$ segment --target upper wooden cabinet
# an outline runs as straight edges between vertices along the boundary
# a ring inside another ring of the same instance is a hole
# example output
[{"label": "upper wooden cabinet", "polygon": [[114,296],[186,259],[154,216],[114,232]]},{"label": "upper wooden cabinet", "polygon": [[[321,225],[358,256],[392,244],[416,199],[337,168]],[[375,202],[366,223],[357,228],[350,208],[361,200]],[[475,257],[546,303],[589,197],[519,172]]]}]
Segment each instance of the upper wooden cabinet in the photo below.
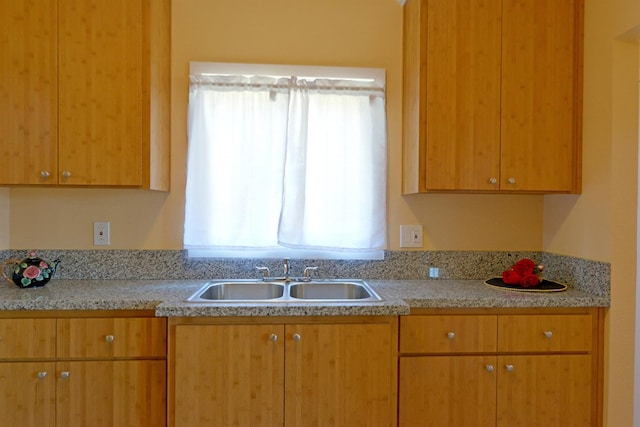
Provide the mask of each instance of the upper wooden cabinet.
[{"label": "upper wooden cabinet", "polygon": [[169,190],[170,70],[170,0],[50,0],[44,1],[0,0],[0,59],[3,72],[0,78],[0,95],[9,102],[0,103],[0,185],[35,184],[85,186],[123,186],[161,190]]},{"label": "upper wooden cabinet", "polygon": [[407,0],[404,12],[404,53],[403,136],[404,146],[403,193],[450,191],[561,193],[580,193],[581,168],[583,0]]}]

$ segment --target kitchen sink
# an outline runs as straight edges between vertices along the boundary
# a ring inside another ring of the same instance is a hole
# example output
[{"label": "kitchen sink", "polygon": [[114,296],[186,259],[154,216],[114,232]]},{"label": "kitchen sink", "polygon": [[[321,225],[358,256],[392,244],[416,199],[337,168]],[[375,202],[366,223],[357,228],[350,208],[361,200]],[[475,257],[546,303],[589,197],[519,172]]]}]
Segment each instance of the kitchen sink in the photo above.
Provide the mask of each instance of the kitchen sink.
[{"label": "kitchen sink", "polygon": [[364,302],[381,301],[380,296],[365,282],[361,280],[349,280],[277,281],[222,280],[209,282],[186,300],[190,302],[229,303],[257,303],[262,302],[266,303],[319,302]]},{"label": "kitchen sink", "polygon": [[202,288],[188,299],[190,301],[237,301],[270,300],[283,297],[285,288],[284,284],[278,283],[258,281],[240,281],[238,282],[228,281],[211,283]]},{"label": "kitchen sink", "polygon": [[348,282],[308,282],[306,283],[296,283],[291,285],[289,289],[290,296],[297,299],[312,300],[360,300],[372,298],[375,295],[369,287],[360,283]]}]

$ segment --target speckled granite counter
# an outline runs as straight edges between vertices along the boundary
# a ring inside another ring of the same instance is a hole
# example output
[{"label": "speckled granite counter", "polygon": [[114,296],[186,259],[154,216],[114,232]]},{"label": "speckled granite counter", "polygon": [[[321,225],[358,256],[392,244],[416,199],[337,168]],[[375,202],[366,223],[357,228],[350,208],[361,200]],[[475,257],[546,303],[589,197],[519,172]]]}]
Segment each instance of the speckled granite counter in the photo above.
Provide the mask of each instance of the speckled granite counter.
[{"label": "speckled granite counter", "polygon": [[384,300],[379,302],[320,303],[302,302],[241,304],[227,303],[190,303],[185,300],[208,281],[204,280],[53,280],[44,287],[35,289],[21,289],[5,284],[0,285],[0,310],[115,310],[154,309],[157,316],[295,316],[318,315],[407,315],[411,308],[443,308],[578,307],[609,307],[610,301],[609,296],[600,296],[571,288],[564,292],[552,293],[529,293],[495,289],[486,286],[479,280],[366,280]]}]

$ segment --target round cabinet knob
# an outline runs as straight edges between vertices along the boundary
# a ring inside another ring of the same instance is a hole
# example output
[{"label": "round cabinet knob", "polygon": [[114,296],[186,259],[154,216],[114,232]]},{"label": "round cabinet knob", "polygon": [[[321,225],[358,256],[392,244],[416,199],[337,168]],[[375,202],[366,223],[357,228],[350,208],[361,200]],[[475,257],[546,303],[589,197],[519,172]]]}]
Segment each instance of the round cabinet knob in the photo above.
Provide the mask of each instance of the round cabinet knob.
[{"label": "round cabinet knob", "polygon": [[47,372],[45,371],[41,371],[37,373],[38,380],[39,379],[43,379],[47,376]]},{"label": "round cabinet knob", "polygon": [[278,336],[275,334],[271,334],[269,338],[270,341],[275,342],[278,340]]},{"label": "round cabinet knob", "polygon": [[40,174],[41,178],[46,179],[50,177],[50,173],[48,171],[44,170],[40,172]]},{"label": "round cabinet knob", "polygon": [[71,177],[71,173],[68,171],[66,170],[62,172],[62,175],[64,179],[69,178]]},{"label": "round cabinet knob", "polygon": [[451,340],[455,339],[456,334],[453,332],[449,332],[447,333],[447,337],[450,341]]},{"label": "round cabinet knob", "polygon": [[485,366],[486,371],[490,373],[493,372],[494,372],[494,366],[490,364]]},{"label": "round cabinet knob", "polygon": [[544,331],[544,335],[547,339],[551,339],[553,335],[552,331]]},{"label": "round cabinet knob", "polygon": [[68,379],[70,376],[70,372],[68,371],[64,371],[60,373],[60,378],[63,379]]},{"label": "round cabinet knob", "polygon": [[115,339],[115,336],[113,335],[106,335],[105,338],[105,342],[109,343],[113,343]]},{"label": "round cabinet knob", "polygon": [[516,182],[515,178],[511,177],[507,179],[507,182],[512,185],[516,183]]},{"label": "round cabinet knob", "polygon": [[301,340],[301,336],[297,333],[292,335],[292,339],[295,341],[299,341]]},{"label": "round cabinet knob", "polygon": [[492,177],[490,178],[489,179],[489,183],[494,185],[497,184],[497,178],[493,177]]},{"label": "round cabinet knob", "polygon": [[505,368],[507,372],[513,372],[514,370],[514,365],[508,364],[504,366],[506,367]]}]

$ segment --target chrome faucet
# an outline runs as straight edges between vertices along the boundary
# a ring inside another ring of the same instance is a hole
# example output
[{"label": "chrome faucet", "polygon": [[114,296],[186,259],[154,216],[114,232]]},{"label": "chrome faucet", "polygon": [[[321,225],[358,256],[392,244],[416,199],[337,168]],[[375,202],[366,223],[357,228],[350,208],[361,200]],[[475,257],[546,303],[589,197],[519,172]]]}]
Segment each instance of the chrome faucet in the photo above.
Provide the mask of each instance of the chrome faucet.
[{"label": "chrome faucet", "polygon": [[264,281],[281,281],[288,282],[293,280],[296,281],[311,281],[312,272],[318,269],[318,267],[305,267],[304,272],[304,276],[299,278],[291,277],[290,273],[291,269],[290,260],[289,258],[283,258],[283,277],[271,277],[271,273],[269,268],[265,266],[255,266],[256,270],[261,271],[263,276],[262,279]]},{"label": "chrome faucet", "polygon": [[290,262],[289,258],[284,258],[284,280],[287,281],[291,278],[289,276],[290,274]]}]

